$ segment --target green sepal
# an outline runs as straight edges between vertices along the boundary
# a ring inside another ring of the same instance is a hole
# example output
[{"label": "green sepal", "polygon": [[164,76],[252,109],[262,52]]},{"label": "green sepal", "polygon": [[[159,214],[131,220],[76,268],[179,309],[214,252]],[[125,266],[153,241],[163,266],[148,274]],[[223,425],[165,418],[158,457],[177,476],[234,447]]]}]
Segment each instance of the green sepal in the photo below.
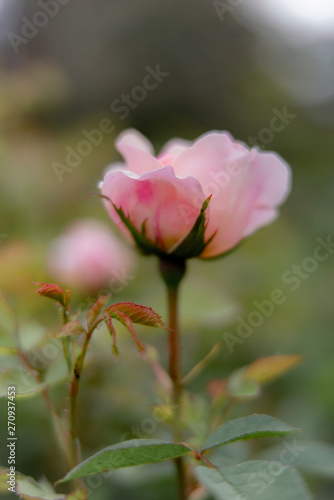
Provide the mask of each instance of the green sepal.
[{"label": "green sepal", "polygon": [[157,246],[151,243],[146,237],[146,231],[145,229],[146,221],[143,222],[141,228],[141,232],[137,230],[130,220],[130,218],[125,215],[123,210],[121,207],[117,208],[112,202],[112,205],[122,221],[130,232],[135,242],[142,252],[147,255],[151,254],[155,254],[159,256],[165,255],[165,252],[163,251]]},{"label": "green sepal", "polygon": [[210,195],[204,202],[201,208],[200,213],[195,222],[192,228],[185,238],[168,252],[168,255],[172,256],[179,259],[185,259],[190,258],[199,257],[209,243],[211,242],[215,235],[215,233],[208,239],[210,240],[205,241],[205,231],[207,224],[206,214],[205,213],[211,199]]},{"label": "green sepal", "polygon": [[170,251],[166,252],[161,249],[155,244],[151,243],[146,237],[146,219],[142,224],[141,231],[138,231],[133,224],[128,216],[127,217],[121,207],[116,207],[114,203],[111,202],[115,210],[124,224],[130,232],[137,246],[146,254],[154,254],[160,257],[165,258],[181,260],[197,257],[203,252],[206,247],[212,240],[215,235],[214,233],[209,239],[210,240],[205,241],[205,230],[207,225],[206,212],[208,206],[211,198],[211,196],[204,201],[199,214],[192,228],[182,241],[173,247]]}]

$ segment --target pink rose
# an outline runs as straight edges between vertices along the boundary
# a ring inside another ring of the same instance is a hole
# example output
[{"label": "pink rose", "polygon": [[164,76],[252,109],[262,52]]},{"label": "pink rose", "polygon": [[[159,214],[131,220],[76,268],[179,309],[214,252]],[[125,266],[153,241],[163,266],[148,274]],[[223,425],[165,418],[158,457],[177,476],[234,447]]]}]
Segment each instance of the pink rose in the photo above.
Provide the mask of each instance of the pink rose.
[{"label": "pink rose", "polygon": [[91,219],[81,219],[68,227],[63,235],[56,239],[51,245],[48,258],[48,265],[50,273],[53,277],[67,286],[79,288],[86,292],[96,292],[104,288],[108,288],[110,292],[116,292],[123,288],[131,277],[131,272],[134,266],[134,256],[132,251],[125,247],[104,223]]},{"label": "pink rose", "polygon": [[[235,141],[227,132],[209,132],[193,142],[175,139],[167,143],[157,158],[149,141],[135,130],[126,130],[117,138],[116,147],[125,159],[125,164],[117,163],[107,172],[101,185],[102,194],[112,202],[104,201],[110,216],[125,234],[133,236],[138,245],[148,252],[173,255],[183,258],[198,256],[205,258],[221,255],[234,247],[243,239],[277,218],[279,205],[285,200],[290,190],[291,175],[289,166],[275,153],[260,151],[256,148],[249,149],[246,145]],[[211,196],[209,203],[203,206],[206,199]]]}]

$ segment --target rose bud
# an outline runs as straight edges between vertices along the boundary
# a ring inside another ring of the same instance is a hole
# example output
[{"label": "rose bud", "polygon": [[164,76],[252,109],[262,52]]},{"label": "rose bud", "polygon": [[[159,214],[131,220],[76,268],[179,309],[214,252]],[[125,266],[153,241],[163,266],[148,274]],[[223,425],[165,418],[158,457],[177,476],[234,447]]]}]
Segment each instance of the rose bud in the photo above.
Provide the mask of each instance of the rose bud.
[{"label": "rose bud", "polygon": [[108,288],[110,292],[120,291],[134,277],[130,275],[134,268],[135,259],[132,251],[124,245],[104,223],[91,219],[82,219],[69,226],[64,233],[51,244],[48,259],[48,266],[51,275],[68,286],[94,293],[102,289]]}]

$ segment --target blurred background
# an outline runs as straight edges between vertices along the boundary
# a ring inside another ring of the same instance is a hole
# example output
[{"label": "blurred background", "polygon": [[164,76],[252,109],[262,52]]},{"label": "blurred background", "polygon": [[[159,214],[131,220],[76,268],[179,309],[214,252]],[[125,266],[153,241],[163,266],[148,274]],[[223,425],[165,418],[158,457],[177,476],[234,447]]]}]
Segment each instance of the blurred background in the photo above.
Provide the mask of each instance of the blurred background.
[{"label": "blurred background", "polygon": [[[334,491],[333,449],[318,444],[334,442],[333,298],[334,294],[334,254],[330,246],[326,261],[311,261],[320,236],[325,242],[333,233],[334,169],[334,5],[332,0],[252,0],[182,0],[98,0],[0,0],[0,287],[14,309],[21,337],[30,347],[39,348],[45,335],[55,333],[59,319],[52,303],[36,295],[32,281],[55,281],[48,264],[49,244],[79,218],[94,218],[112,228],[100,199],[86,197],[98,191],[97,186],[108,164],[119,159],[113,144],[119,132],[128,127],[137,128],[152,141],[157,151],[172,136],[193,140],[210,129],[227,130],[240,141],[279,153],[293,168],[293,190],[277,221],[246,241],[237,251],[222,259],[208,262],[191,260],[182,291],[183,356],[185,373],[221,340],[221,352],[190,387],[194,394],[203,390],[212,378],[220,379],[257,358],[279,353],[306,355],[302,364],[263,390],[260,398],[242,400],[231,412],[231,417],[255,412],[271,414],[303,429],[303,439],[318,443],[306,447],[316,463],[327,462],[327,470],[303,467],[317,500],[332,500]],[[117,365],[111,357],[107,333],[101,334],[82,382],[81,429],[84,457],[121,439],[136,438],[139,431],[150,438],[167,434],[160,422],[154,430],[142,429],[144,420],[152,416],[152,406],[157,403],[151,367],[142,361],[125,333],[120,340],[121,360]],[[53,440],[43,399],[38,396],[18,400],[18,440],[17,469],[38,479],[45,474],[52,483],[66,472]],[[172,498],[174,485],[169,464],[116,473],[92,490],[92,499],[127,498]],[[113,301],[131,300],[150,306],[166,318],[164,290],[158,276],[155,258],[138,257],[136,266],[112,289]],[[283,291],[287,300],[257,327],[249,338],[229,349],[224,334],[236,335],[239,317],[247,321],[248,315],[277,288]],[[141,329],[143,341],[160,351],[162,364],[166,364],[164,332]],[[77,290],[64,280],[58,284],[73,288],[73,307],[87,308],[97,291]],[[235,446],[227,460],[244,458],[264,451],[256,444],[250,454],[242,447]],[[52,394],[59,409],[66,407],[64,386],[55,383]],[[298,276],[298,287],[281,280],[283,275]],[[10,345],[5,325],[1,334],[1,345]],[[5,428],[5,404],[1,401],[1,426]],[[0,452],[2,465],[7,463],[6,450]]]}]

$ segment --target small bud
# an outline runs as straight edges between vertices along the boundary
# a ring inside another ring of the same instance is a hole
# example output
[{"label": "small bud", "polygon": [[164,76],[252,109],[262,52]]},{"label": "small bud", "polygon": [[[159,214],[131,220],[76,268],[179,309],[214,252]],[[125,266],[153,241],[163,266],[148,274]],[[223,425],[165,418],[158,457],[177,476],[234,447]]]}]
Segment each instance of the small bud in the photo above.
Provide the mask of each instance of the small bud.
[{"label": "small bud", "polygon": [[51,299],[56,301],[63,307],[67,309],[70,300],[71,292],[70,290],[64,290],[55,284],[50,283],[32,282],[36,285],[40,287],[35,291],[40,295]]}]

